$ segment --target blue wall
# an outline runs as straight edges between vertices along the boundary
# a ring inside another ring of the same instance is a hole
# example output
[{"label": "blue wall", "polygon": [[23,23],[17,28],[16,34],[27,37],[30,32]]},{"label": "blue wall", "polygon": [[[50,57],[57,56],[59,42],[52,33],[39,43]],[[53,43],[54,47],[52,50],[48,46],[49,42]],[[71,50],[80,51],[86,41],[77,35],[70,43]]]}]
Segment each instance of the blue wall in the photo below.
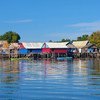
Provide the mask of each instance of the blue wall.
[{"label": "blue wall", "polygon": [[28,52],[28,50],[26,49],[19,49],[19,54],[27,54]]},{"label": "blue wall", "polygon": [[33,53],[41,53],[42,51],[42,49],[30,49],[29,48],[28,53],[32,52]]},{"label": "blue wall", "polygon": [[42,49],[27,49],[23,48],[25,49],[19,49],[19,54],[23,54],[36,53],[41,53],[42,51]]}]

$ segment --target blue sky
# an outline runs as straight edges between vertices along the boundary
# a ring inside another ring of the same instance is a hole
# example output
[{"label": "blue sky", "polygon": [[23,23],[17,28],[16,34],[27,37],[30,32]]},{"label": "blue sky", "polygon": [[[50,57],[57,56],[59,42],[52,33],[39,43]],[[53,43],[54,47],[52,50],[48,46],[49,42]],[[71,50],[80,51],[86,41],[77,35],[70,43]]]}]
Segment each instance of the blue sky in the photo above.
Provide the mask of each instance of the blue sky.
[{"label": "blue sky", "polygon": [[95,31],[100,30],[100,11],[99,13],[100,7],[100,0],[0,0],[0,35],[1,35],[8,31],[14,31],[18,33],[21,37],[21,41],[28,41],[26,42],[33,41],[45,41],[54,40],[52,41],[60,40],[63,38],[71,39],[75,39],[79,36],[83,35],[84,34],[90,34]]}]

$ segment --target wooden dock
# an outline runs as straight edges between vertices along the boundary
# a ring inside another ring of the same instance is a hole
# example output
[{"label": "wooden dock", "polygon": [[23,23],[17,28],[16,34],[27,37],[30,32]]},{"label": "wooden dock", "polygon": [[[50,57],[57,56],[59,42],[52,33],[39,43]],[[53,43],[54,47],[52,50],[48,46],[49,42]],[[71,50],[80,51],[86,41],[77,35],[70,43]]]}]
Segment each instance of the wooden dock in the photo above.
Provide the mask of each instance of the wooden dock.
[{"label": "wooden dock", "polygon": [[[42,53],[41,54],[30,54],[30,55],[23,55],[23,54],[12,54],[12,53],[11,54],[0,54],[0,59],[2,59],[2,58],[23,58],[24,57],[25,58],[26,57],[26,58],[43,59],[46,58],[46,59],[52,59],[52,58],[55,58],[56,59],[57,57],[56,55],[53,55],[53,57],[50,55],[47,56],[48,55],[42,54]],[[77,53],[77,54],[73,54],[73,58],[100,58],[100,53]],[[61,57],[65,57],[65,56],[61,56]],[[69,57],[69,56],[66,56],[66,57]],[[55,57],[54,57],[55,56]],[[59,56],[60,57],[60,56]]]}]

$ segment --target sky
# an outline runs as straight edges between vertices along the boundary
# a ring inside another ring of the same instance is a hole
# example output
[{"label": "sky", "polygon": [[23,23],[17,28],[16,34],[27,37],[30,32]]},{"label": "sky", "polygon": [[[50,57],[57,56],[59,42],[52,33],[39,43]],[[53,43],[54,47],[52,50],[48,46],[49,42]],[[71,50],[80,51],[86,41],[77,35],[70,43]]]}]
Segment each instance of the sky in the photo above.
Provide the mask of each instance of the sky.
[{"label": "sky", "polygon": [[71,40],[75,39],[79,36],[86,34],[90,35],[92,32],[100,30],[100,0],[0,0],[0,35],[4,34],[5,32],[12,31],[16,32],[21,36],[21,40],[19,41],[32,42],[34,41],[39,42],[43,42],[51,40],[56,41],[60,40],[63,38],[67,39],[71,39]]}]

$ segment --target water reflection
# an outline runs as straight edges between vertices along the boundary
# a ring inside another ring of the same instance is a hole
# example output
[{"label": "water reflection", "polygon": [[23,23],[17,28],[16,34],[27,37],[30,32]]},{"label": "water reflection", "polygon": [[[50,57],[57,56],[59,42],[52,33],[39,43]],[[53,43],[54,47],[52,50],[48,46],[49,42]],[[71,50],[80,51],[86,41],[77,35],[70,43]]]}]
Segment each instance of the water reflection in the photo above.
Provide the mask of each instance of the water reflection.
[{"label": "water reflection", "polygon": [[98,59],[94,59],[93,62],[91,60],[92,64],[92,67],[95,71],[96,72],[92,74],[96,75],[100,75],[100,60]]},{"label": "water reflection", "polygon": [[0,63],[0,77],[1,75],[0,81],[3,82],[8,83],[13,82],[18,80],[18,73],[20,72],[19,69],[19,61],[3,60],[1,60]]},{"label": "water reflection", "polygon": [[27,73],[28,75],[25,77],[23,78],[28,79],[30,78],[30,80],[35,79],[40,79],[45,78],[51,76],[53,77],[51,78],[55,77],[55,78],[62,75],[66,74],[66,70],[67,66],[66,68],[66,63],[62,63],[61,61],[61,63],[56,61],[45,60],[43,61],[35,61],[37,62],[29,61],[21,61],[20,64],[20,68],[22,69],[20,69],[23,74]]},{"label": "water reflection", "polygon": [[46,76],[53,75],[57,75],[55,76],[61,75],[65,75],[67,70],[66,62],[63,62],[65,63],[54,61],[56,62],[51,62],[48,60],[49,61],[44,61],[45,72]]},{"label": "water reflection", "polygon": [[66,100],[66,98],[72,100],[70,99],[88,100],[92,98],[94,100],[98,99],[100,95],[100,64],[99,60],[94,59],[82,59],[84,60],[77,59],[70,61],[59,61],[45,60],[35,61],[28,59],[30,60],[13,60],[15,61],[9,60],[0,60],[0,99],[11,100],[15,99],[16,97],[16,100],[28,100],[30,97],[30,100],[37,99],[37,96],[39,100],[44,99],[42,100],[50,98],[51,99],[55,99],[55,98],[60,100],[64,99]]},{"label": "water reflection", "polygon": [[24,60],[18,60],[14,61],[8,60],[1,60],[0,63],[0,70],[1,76],[2,81],[8,82],[18,80],[18,78],[21,72],[21,76],[20,77],[28,79],[30,78],[31,79],[39,79],[52,77],[53,78],[65,78],[65,76],[67,76],[71,74],[72,75],[84,76],[88,76],[88,74],[92,74],[95,75],[93,74],[97,75],[100,74],[100,62],[94,59],[95,60],[85,60],[75,59],[77,60],[69,61],[56,61],[46,60],[40,61]]}]

